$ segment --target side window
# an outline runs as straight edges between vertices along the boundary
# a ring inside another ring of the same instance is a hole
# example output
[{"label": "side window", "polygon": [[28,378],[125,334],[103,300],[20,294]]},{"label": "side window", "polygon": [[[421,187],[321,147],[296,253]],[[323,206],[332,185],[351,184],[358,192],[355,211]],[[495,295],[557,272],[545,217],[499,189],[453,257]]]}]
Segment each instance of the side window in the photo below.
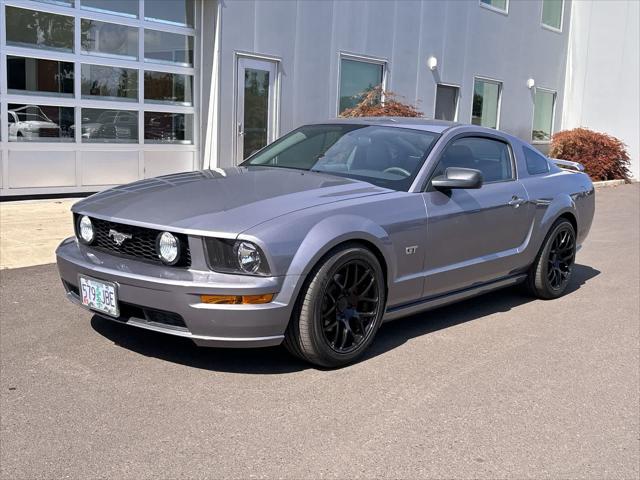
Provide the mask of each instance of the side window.
[{"label": "side window", "polygon": [[530,175],[536,175],[549,172],[549,164],[547,158],[537,151],[527,147],[523,147],[526,162],[527,170]]},{"label": "side window", "polygon": [[488,138],[474,137],[465,137],[453,141],[446,148],[443,153],[434,175],[435,176],[444,174],[446,168],[453,167],[476,169],[482,171],[484,183],[513,180],[513,170],[509,147],[506,143]]}]

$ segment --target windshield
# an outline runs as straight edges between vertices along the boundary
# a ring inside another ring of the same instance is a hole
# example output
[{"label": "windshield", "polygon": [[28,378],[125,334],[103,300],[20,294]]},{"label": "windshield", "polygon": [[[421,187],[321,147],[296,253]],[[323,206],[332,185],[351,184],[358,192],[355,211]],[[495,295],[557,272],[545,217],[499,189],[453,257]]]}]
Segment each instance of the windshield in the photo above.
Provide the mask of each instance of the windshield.
[{"label": "windshield", "polygon": [[241,166],[264,166],[299,169],[333,174],[370,182],[375,185],[396,190],[407,191],[439,134],[430,132],[393,127],[345,124],[304,126],[288,134],[247,159]]}]

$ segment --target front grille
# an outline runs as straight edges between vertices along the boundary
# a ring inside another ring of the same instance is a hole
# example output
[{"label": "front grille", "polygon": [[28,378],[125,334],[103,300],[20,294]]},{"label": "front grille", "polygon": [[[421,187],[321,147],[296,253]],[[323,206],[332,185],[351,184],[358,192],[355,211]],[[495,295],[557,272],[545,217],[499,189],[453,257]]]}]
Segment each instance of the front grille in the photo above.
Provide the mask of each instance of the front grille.
[{"label": "front grille", "polygon": [[145,317],[147,321],[151,323],[155,323],[167,326],[176,327],[186,329],[186,325],[183,319],[179,314],[171,312],[165,311],[146,308],[143,308],[143,312]]},{"label": "front grille", "polygon": [[[158,264],[162,264],[156,250],[156,240],[161,231],[157,230],[112,222],[95,218],[91,218],[95,232],[95,238],[93,242],[90,246],[97,249],[116,255],[142,260]],[[181,245],[180,260],[173,266],[180,267],[189,267],[191,264],[191,260],[187,236],[173,233],[179,240]],[[115,242],[113,238],[109,236],[110,229],[121,233],[131,235],[131,238],[127,239],[119,246]],[[78,216],[76,216],[75,224],[77,225]]]},{"label": "front grille", "polygon": [[[104,315],[107,318],[125,323],[132,319],[149,324],[154,324],[171,329],[183,331],[189,331],[181,315],[171,312],[147,308],[125,302],[119,302],[120,313],[120,317],[116,318]],[[97,310],[95,313],[100,314]]]}]

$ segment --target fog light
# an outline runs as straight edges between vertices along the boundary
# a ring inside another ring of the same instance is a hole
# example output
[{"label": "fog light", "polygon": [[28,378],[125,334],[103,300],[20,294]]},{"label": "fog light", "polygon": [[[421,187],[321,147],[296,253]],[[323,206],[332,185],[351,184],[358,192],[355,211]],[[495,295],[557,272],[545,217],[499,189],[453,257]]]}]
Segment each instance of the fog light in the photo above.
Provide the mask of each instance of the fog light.
[{"label": "fog light", "polygon": [[79,236],[83,243],[89,244],[94,241],[95,236],[95,232],[91,220],[88,216],[82,216],[78,224],[78,230]]},{"label": "fog light", "polygon": [[163,232],[158,236],[157,243],[157,251],[160,258],[165,264],[174,265],[179,259],[179,241],[177,237],[168,232]]},{"label": "fog light", "polygon": [[260,294],[258,295],[201,295],[199,300],[203,303],[212,304],[263,304],[271,302],[275,294]]}]

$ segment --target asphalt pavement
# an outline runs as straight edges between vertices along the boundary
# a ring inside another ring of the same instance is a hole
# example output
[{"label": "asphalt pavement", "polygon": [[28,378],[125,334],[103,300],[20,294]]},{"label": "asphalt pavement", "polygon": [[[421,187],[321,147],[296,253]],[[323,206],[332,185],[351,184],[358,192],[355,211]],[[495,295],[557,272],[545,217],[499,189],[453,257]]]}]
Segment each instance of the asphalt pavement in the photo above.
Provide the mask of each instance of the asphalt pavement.
[{"label": "asphalt pavement", "polygon": [[640,474],[639,336],[640,316],[640,190],[637,184],[597,191],[597,213],[591,234],[578,257],[571,293],[556,301],[534,301],[513,288],[384,325],[367,357],[358,364],[336,371],[317,370],[290,357],[283,349],[241,350],[201,349],[184,340],[109,322],[75,307],[65,299],[54,265],[0,271],[0,477],[5,478],[322,478],[608,478],[637,479]]}]

